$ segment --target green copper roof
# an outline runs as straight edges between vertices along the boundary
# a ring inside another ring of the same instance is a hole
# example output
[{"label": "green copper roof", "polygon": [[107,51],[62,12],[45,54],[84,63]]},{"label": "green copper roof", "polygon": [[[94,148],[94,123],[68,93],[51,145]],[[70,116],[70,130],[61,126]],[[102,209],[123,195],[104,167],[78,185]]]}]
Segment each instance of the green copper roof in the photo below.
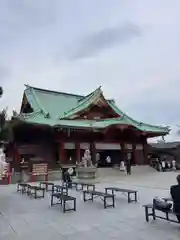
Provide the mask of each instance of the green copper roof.
[{"label": "green copper roof", "polygon": [[106,119],[101,121],[89,120],[64,120],[54,119],[46,117],[41,113],[43,112],[35,112],[37,113],[24,114],[20,114],[22,115],[18,117],[18,119],[27,123],[34,124],[38,124],[42,125],[42,124],[51,126],[52,127],[60,127],[85,128],[95,128],[100,129],[105,128],[112,125],[117,124],[126,124],[124,120],[122,119],[116,118],[118,119]]},{"label": "green copper roof", "polygon": [[67,111],[77,106],[79,101],[83,98],[85,98],[83,96],[70,94],[63,93],[35,88],[27,86],[26,90],[25,91],[25,95],[33,110],[36,111],[42,110],[45,114],[49,113],[52,118],[57,119],[63,117]]},{"label": "green copper roof", "polygon": [[84,109],[85,109],[92,104],[95,100],[99,98],[102,93],[101,88],[97,88],[96,90],[78,102],[77,106],[71,109],[67,112],[64,114],[63,118],[64,118],[71,117],[69,118],[73,117],[73,115],[83,110]]},{"label": "green copper roof", "polygon": [[136,121],[128,116],[117,107],[114,101],[110,100],[106,100],[108,105],[120,116],[117,118],[98,120],[70,120],[75,114],[85,109],[101,96],[103,95],[101,88],[98,88],[93,92],[86,96],[77,95],[46,90],[26,86],[25,95],[32,108],[34,112],[30,114],[20,114],[19,120],[24,121],[31,124],[35,124],[48,125],[52,127],[92,128],[96,128],[99,129],[108,127],[112,125],[122,124],[125,125],[130,125],[141,131],[145,132],[149,132],[162,135],[164,134],[168,134],[170,130],[168,127],[156,126]]}]

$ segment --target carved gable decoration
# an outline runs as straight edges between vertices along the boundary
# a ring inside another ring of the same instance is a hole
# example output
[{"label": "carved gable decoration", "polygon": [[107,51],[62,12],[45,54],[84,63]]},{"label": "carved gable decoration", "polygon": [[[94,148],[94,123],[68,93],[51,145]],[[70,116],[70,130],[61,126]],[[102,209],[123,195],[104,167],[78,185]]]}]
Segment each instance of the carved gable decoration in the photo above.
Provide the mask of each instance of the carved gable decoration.
[{"label": "carved gable decoration", "polygon": [[116,113],[114,111],[109,105],[103,95],[104,94],[99,95],[88,108],[84,109],[84,111],[79,114],[80,115],[75,118],[78,119],[87,119],[92,120],[92,119],[96,120],[110,118],[118,117]]},{"label": "carved gable decoration", "polygon": [[102,94],[100,97],[95,100],[94,105],[100,106],[98,107],[108,106],[107,102],[106,101],[103,96]]}]

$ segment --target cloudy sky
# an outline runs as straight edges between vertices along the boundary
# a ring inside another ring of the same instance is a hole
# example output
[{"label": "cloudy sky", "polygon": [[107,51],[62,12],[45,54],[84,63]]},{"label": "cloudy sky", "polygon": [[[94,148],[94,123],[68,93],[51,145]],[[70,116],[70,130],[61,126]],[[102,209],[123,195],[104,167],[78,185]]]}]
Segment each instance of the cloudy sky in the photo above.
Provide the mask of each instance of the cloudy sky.
[{"label": "cloudy sky", "polygon": [[24,84],[32,85],[43,88],[48,88],[62,91],[86,94],[101,85],[106,96],[115,99],[119,107],[135,119],[153,124],[172,125],[173,132],[167,139],[171,140],[178,139],[176,132],[176,125],[180,123],[180,99],[179,95],[180,87],[180,0],[174,0],[76,0],[5,0],[0,2],[0,83],[4,88],[4,95],[0,102],[0,108],[8,106],[10,114],[13,108],[18,111],[24,88]]}]

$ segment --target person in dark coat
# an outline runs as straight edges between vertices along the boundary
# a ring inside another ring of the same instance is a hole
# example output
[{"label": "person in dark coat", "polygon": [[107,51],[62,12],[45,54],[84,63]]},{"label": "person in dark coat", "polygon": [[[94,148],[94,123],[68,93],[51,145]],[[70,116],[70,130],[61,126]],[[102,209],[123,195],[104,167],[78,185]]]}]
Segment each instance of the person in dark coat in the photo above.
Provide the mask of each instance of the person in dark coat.
[{"label": "person in dark coat", "polygon": [[72,182],[71,177],[68,171],[69,170],[66,170],[63,175],[63,182],[66,183],[69,188],[73,187],[72,186]]},{"label": "person in dark coat", "polygon": [[179,176],[178,174],[177,179],[178,184],[176,185],[171,186],[170,192],[173,200],[173,211],[179,215],[176,215],[179,222],[180,224],[180,174]]},{"label": "person in dark coat", "polygon": [[131,161],[132,160],[128,159],[126,161],[126,167],[127,175],[131,175]]}]

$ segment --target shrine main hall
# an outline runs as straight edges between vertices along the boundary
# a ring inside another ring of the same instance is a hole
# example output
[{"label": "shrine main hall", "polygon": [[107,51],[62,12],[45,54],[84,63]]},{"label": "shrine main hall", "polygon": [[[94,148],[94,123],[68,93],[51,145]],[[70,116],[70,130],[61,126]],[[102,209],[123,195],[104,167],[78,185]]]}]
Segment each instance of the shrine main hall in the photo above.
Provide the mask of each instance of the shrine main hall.
[{"label": "shrine main hall", "polygon": [[[12,160],[12,167],[14,171],[18,171],[20,159],[24,158],[27,163],[27,169],[31,169],[32,163],[48,163],[48,168],[52,170],[57,169],[62,165],[77,164],[81,159],[86,149],[90,149],[92,158],[92,163],[96,161],[97,152],[99,155],[99,161],[98,165],[101,167],[117,165],[122,160],[126,161],[127,158],[131,158],[133,164],[148,164],[148,148],[147,139],[165,135],[169,133],[169,127],[156,126],[141,122],[130,117],[117,106],[115,101],[110,99],[106,99],[101,88],[101,87],[85,96],[42,89],[26,85],[23,96],[20,113],[11,119],[12,136],[10,145],[9,156]],[[111,156],[111,163],[106,162],[106,156]]]}]

